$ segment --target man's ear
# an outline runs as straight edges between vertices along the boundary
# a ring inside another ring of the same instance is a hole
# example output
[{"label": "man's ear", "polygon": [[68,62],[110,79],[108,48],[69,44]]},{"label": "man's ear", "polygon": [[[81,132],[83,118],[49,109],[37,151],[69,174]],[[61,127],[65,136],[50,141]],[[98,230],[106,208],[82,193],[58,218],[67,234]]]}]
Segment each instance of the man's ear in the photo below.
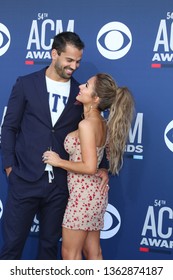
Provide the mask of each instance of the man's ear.
[{"label": "man's ear", "polygon": [[58,54],[56,49],[52,49],[51,53],[52,59],[56,59],[58,55]]}]

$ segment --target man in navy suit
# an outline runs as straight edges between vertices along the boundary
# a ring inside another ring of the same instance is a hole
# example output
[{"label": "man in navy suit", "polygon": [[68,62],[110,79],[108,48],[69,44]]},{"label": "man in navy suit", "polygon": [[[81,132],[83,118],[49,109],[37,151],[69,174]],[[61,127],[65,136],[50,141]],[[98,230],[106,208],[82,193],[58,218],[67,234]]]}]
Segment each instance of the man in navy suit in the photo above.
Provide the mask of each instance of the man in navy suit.
[{"label": "man in navy suit", "polygon": [[[23,248],[31,227],[33,219],[37,212],[39,216],[39,242],[38,259],[57,259],[58,240],[61,236],[61,227],[63,216],[68,199],[67,178],[66,170],[58,168],[53,168],[43,163],[42,158],[43,152],[49,148],[57,152],[63,158],[67,159],[68,155],[64,149],[64,138],[70,132],[76,130],[84,108],[76,102],[76,96],[79,90],[79,84],[72,76],[74,71],[80,66],[80,62],[83,54],[84,44],[76,33],[72,32],[62,32],[54,37],[51,53],[52,59],[50,66],[34,73],[24,76],[18,78],[12,90],[2,128],[2,156],[3,166],[6,172],[8,178],[9,186],[4,216],[4,245],[0,255],[0,259],[20,259],[22,254]],[[108,183],[108,175],[105,169],[107,163],[103,163],[100,175],[102,178],[102,189]]]}]

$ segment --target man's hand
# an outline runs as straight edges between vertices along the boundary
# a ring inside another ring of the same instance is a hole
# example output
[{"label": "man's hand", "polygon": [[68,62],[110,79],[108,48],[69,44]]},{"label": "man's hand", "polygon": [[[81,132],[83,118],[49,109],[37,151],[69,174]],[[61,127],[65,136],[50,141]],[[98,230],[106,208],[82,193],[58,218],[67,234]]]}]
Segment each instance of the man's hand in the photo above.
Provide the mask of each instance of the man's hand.
[{"label": "man's hand", "polygon": [[102,169],[98,169],[98,171],[96,175],[97,176],[98,176],[102,179],[100,187],[101,194],[105,194],[103,195],[107,194],[108,190],[109,192],[109,184],[108,186],[109,178],[107,169],[101,168]]},{"label": "man's hand", "polygon": [[9,167],[5,169],[7,177],[9,176],[12,170],[12,167]]}]

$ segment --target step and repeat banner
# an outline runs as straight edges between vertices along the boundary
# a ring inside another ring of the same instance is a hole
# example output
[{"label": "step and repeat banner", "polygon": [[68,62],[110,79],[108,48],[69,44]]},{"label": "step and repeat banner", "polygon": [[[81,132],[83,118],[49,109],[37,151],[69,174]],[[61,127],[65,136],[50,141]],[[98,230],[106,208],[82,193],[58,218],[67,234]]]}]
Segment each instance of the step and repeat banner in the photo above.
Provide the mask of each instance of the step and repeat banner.
[{"label": "step and repeat banner", "polygon": [[[68,30],[78,33],[86,45],[82,62],[80,67],[75,74],[75,78],[82,83],[98,72],[106,72],[111,74],[120,86],[127,85],[134,95],[136,108],[134,120],[129,133],[129,137],[124,158],[124,164],[119,176],[110,176],[109,202],[105,216],[105,225],[101,233],[101,243],[105,260],[156,259],[173,259],[173,106],[173,2],[169,0],[154,0],[150,1],[128,0],[97,0],[93,1],[69,0],[44,0],[40,1],[36,0],[9,0],[1,1],[0,17],[0,124],[2,125],[10,92],[18,76],[30,73],[49,65],[51,58],[50,54],[52,39],[59,32]],[[39,229],[39,221],[36,214],[23,253],[23,259],[36,259]],[[0,248],[3,242],[2,231],[2,220],[8,185],[6,177],[0,159]]]}]

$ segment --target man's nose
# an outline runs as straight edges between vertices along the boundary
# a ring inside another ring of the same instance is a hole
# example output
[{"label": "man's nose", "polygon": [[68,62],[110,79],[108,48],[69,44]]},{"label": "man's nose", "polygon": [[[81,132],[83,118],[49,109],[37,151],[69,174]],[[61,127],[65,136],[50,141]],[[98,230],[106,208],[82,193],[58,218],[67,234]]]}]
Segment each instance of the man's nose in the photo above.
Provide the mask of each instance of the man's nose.
[{"label": "man's nose", "polygon": [[74,61],[70,63],[70,67],[74,70],[78,68],[77,62]]}]

